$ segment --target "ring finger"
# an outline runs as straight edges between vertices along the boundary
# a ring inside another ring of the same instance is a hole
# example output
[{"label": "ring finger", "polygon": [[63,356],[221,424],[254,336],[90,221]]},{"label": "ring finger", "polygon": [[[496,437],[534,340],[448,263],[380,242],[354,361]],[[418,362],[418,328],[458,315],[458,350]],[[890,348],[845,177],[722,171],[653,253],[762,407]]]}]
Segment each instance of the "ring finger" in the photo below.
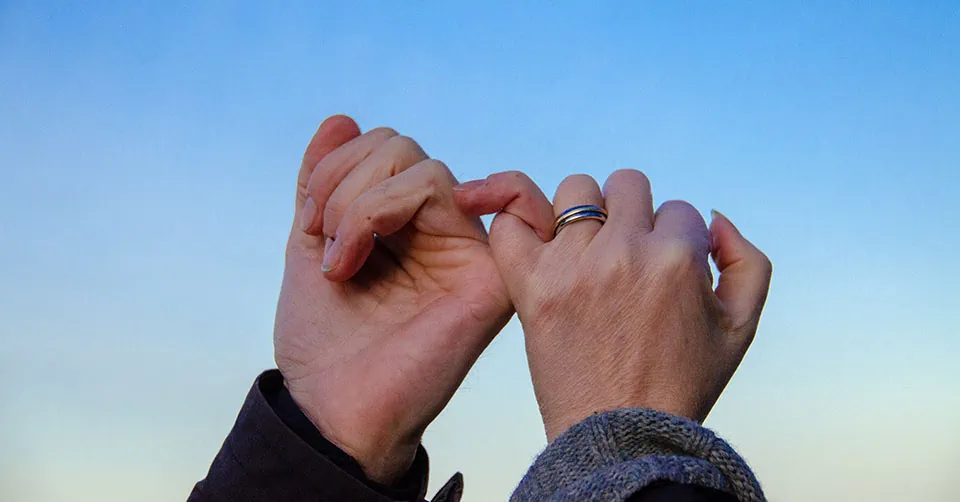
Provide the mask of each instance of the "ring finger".
[{"label": "ring finger", "polygon": [[[558,217],[570,208],[583,205],[591,205],[603,208],[604,204],[603,196],[598,184],[590,175],[570,175],[562,181],[558,187],[553,202],[555,217]],[[600,221],[589,219],[581,219],[569,223],[557,231],[557,235],[554,240],[587,243],[598,233],[602,225]]]}]

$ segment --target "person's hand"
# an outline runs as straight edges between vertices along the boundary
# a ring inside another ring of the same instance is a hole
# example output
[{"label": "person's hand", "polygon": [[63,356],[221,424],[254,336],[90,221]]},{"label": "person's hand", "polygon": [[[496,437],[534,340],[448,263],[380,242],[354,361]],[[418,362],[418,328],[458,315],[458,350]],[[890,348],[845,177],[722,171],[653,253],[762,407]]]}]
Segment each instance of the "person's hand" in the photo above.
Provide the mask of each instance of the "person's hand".
[{"label": "person's hand", "polygon": [[[387,485],[400,479],[412,463],[424,429],[445,406],[480,353],[513,315],[512,304],[495,265],[481,220],[461,213],[453,201],[455,179],[443,163],[429,158],[413,140],[384,127],[361,134],[355,122],[344,116],[333,116],[321,125],[304,154],[296,196],[296,216],[286,251],[286,264],[274,335],[276,361],[292,397],[323,435],[358,461],[369,478]],[[526,217],[524,201],[537,197],[522,197],[507,209],[532,221],[552,221],[550,209]]]},{"label": "person's hand", "polygon": [[[568,176],[558,187],[552,207],[556,215],[573,206],[591,204],[605,208],[610,214],[605,224],[590,219],[569,224],[550,243],[541,238],[547,227],[533,227],[509,214],[498,213],[490,228],[491,247],[524,329],[529,366],[548,441],[592,414],[624,407],[645,407],[703,421],[741,361],[754,336],[767,293],[772,267],[768,258],[741,235],[729,220],[715,212],[709,231],[698,211],[687,202],[667,201],[654,213],[649,182],[640,171],[620,170],[608,177],[603,192],[590,176]],[[458,194],[458,206],[472,214],[492,213],[503,205],[505,189],[487,181]],[[707,258],[711,253],[721,275],[715,290]],[[545,197],[530,203],[550,208]]]}]

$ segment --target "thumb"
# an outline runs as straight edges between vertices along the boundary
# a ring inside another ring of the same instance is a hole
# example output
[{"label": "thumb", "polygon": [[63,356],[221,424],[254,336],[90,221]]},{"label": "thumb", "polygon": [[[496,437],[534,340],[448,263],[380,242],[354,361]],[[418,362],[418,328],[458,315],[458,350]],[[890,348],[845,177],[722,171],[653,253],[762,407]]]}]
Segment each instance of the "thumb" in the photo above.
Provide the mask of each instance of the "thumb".
[{"label": "thumb", "polygon": [[484,180],[470,181],[454,187],[454,198],[459,208],[465,213],[472,216],[497,213],[490,227],[491,248],[501,270],[508,273],[515,270],[532,251],[551,239],[554,218],[552,205],[537,185],[526,174],[516,171],[492,174]]},{"label": "thumb", "polygon": [[711,252],[715,263],[720,273],[716,294],[730,317],[732,331],[738,331],[747,326],[756,326],[766,299],[772,272],[772,264],[765,254],[744,238],[730,220],[718,212],[714,210],[710,227],[711,243]]}]

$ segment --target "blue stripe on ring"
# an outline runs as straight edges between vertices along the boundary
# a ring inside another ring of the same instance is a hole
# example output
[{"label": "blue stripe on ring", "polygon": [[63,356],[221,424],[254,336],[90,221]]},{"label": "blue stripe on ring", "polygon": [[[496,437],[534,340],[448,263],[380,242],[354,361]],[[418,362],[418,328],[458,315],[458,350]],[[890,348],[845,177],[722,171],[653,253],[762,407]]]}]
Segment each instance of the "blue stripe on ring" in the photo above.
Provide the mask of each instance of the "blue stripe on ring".
[{"label": "blue stripe on ring", "polygon": [[584,209],[593,209],[594,211],[605,215],[605,210],[597,205],[580,205],[569,208],[562,212],[556,219],[559,220],[565,216],[569,213],[579,210]]}]

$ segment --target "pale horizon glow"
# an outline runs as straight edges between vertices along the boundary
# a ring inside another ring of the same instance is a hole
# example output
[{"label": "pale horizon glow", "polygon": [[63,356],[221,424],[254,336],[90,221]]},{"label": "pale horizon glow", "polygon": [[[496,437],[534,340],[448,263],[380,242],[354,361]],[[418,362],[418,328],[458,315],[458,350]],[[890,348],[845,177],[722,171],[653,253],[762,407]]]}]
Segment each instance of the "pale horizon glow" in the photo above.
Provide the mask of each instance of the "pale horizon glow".
[{"label": "pale horizon glow", "polygon": [[[510,2],[426,5],[337,3],[190,3],[24,2],[0,2],[0,402],[0,500],[22,502],[183,500],[210,464],[257,373],[273,366],[271,334],[299,156],[318,123],[331,113],[350,113],[365,129],[385,124],[411,136],[464,181],[511,168],[526,171],[550,195],[565,175],[585,171],[600,180],[619,167],[639,168],[649,174],[657,201],[686,198],[707,215],[712,207],[728,215],[775,263],[773,284],[757,340],[706,423],[738,448],[755,470],[771,500],[960,500],[955,475],[960,466],[960,331],[957,326],[960,234],[960,9],[952,2],[734,2],[726,4],[630,2],[529,7]],[[466,478],[465,502],[505,500],[545,441],[529,381],[519,325],[514,320],[486,352],[424,440],[432,463],[429,497],[458,469]]]}]

